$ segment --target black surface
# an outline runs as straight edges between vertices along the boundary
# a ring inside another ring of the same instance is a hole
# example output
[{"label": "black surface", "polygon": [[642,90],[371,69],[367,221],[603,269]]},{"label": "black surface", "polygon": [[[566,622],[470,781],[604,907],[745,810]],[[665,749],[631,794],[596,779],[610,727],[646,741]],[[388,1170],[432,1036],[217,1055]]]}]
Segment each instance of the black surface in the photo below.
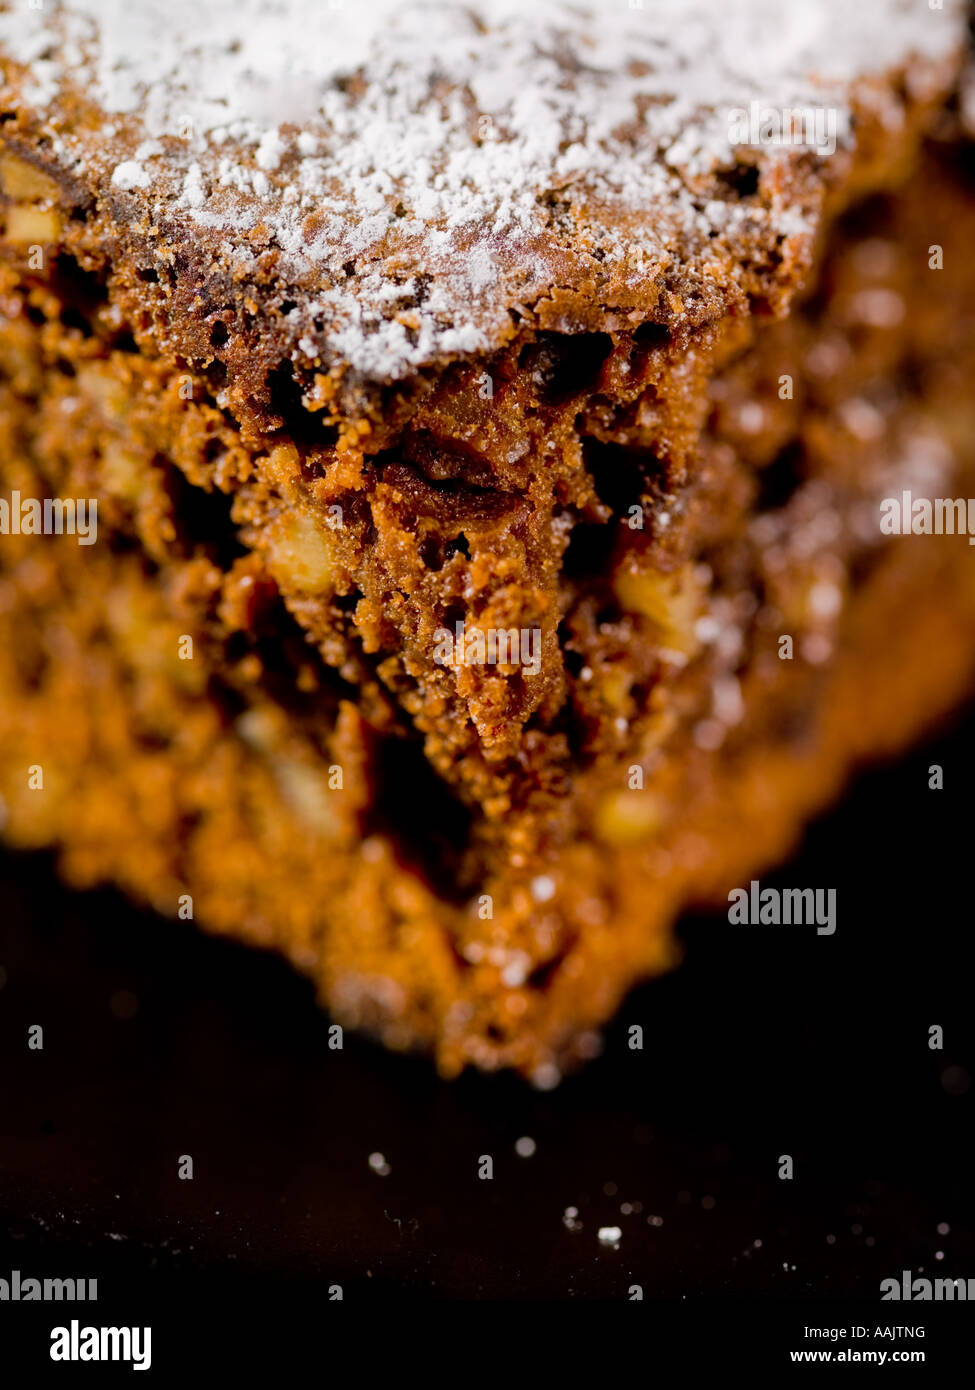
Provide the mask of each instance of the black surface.
[{"label": "black surface", "polygon": [[[439,1082],[425,1061],[392,1056],[353,1036],[339,1052],[328,1050],[328,1019],[316,1009],[310,987],[278,960],[139,913],[111,892],[71,896],[57,885],[48,856],[9,857],[2,861],[0,1044],[2,1227],[0,1270],[100,1278],[103,1299],[140,1299],[145,1322],[171,1304],[242,1293],[326,1302],[330,1285],[342,1285],[344,1303],[444,1299],[627,1301],[630,1287],[700,1308],[704,1324],[728,1299],[764,1309],[800,1299],[799,1324],[827,1300],[853,1297],[903,1323],[908,1306],[879,1303],[879,1281],[906,1268],[936,1276],[975,1277],[972,1225],[972,854],[970,804],[975,726],[970,720],[898,765],[864,774],[837,811],[811,828],[800,855],[765,884],[838,888],[838,930],[831,938],[804,927],[733,927],[717,916],[682,923],[688,957],[679,972],[634,992],[607,1033],[605,1055],[552,1093],[535,1092],[511,1076]],[[598,1227],[621,1226],[619,1249],[599,1244]],[[44,1051],[27,1050],[27,1028],[44,1025]],[[627,1027],[643,1025],[644,1051],[627,1049]],[[943,764],[945,790],[928,789],[928,766]],[[177,1179],[179,1155],[193,1155],[194,1180]],[[793,1155],[795,1180],[777,1178],[781,1154]],[[479,1156],[494,1157],[494,1180],[478,1180]],[[928,1049],[930,1025],[944,1028],[944,1051]],[[534,1157],[515,1155],[520,1135],[536,1140]],[[369,1169],[375,1151],[391,1165],[385,1178]],[[562,1214],[574,1205],[583,1229],[570,1232]]]}]

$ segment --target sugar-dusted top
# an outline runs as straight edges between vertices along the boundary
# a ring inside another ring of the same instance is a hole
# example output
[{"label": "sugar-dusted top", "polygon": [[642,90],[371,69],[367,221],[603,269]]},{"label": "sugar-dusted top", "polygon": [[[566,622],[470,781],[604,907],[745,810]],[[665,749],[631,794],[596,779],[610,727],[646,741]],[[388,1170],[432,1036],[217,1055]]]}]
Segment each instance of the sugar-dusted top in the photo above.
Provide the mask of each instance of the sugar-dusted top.
[{"label": "sugar-dusted top", "polygon": [[[30,83],[21,94],[48,122],[57,156],[106,198],[135,200],[163,224],[200,229],[224,268],[245,269],[263,251],[274,248],[282,281],[300,288],[291,310],[297,352],[345,361],[364,378],[392,380],[443,354],[477,352],[495,340],[513,302],[527,304],[550,289],[563,257],[584,248],[625,281],[732,235],[743,216],[771,240],[805,235],[809,224],[786,195],[769,194],[758,207],[703,194],[710,171],[735,164],[734,117],[758,101],[764,109],[828,108],[839,142],[849,137],[851,82],[905,64],[920,83],[960,45],[963,0],[935,9],[917,0],[819,0],[807,5],[758,0],[591,0],[578,6],[543,0],[209,0],[46,0],[43,10],[15,0],[0,8],[0,47],[15,63],[30,64]],[[99,108],[94,128],[59,121],[60,97],[79,87]],[[785,158],[784,151],[765,149],[761,159]]]}]

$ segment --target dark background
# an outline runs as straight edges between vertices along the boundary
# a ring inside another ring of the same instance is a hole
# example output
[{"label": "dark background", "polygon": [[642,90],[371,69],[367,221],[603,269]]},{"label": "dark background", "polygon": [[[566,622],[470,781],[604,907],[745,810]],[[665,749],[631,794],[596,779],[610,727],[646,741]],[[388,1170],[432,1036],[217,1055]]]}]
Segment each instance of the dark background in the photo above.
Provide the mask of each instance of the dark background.
[{"label": "dark background", "polygon": [[[99,1300],[140,1299],[144,1322],[173,1302],[249,1294],[327,1299],[328,1285],[341,1283],[346,1303],[392,1299],[627,1300],[629,1286],[701,1309],[744,1299],[764,1307],[801,1299],[800,1323],[827,1316],[829,1299],[862,1299],[868,1316],[912,1309],[879,1302],[879,1281],[907,1269],[937,1277],[975,1277],[972,1225],[972,843],[970,810],[975,722],[970,714],[898,764],[862,774],[838,810],[811,827],[799,855],[766,883],[838,888],[838,932],[829,938],[802,927],[733,928],[720,916],[685,919],[683,968],[633,993],[607,1032],[604,1056],[548,1094],[508,1076],[439,1081],[424,1060],[393,1056],[353,1035],[335,1052],[309,986],[279,960],[141,913],[111,892],[72,896],[59,887],[47,855],[0,859],[0,1170],[0,1272],[100,1278]],[[27,1050],[27,1027],[44,1025],[44,1052]],[[601,1225],[622,1227],[617,1250],[597,1241]],[[626,1028],[643,1024],[644,1051],[628,1051]],[[943,763],[945,790],[928,790],[928,766]],[[778,1180],[778,1155],[793,1155],[795,1180]],[[194,1181],[177,1179],[179,1155],[194,1156]],[[494,1156],[494,1181],[477,1179],[479,1155]],[[930,1025],[944,1027],[944,1051],[928,1050]],[[382,1152],[392,1171],[379,1177],[367,1159]],[[516,1156],[518,1137],[535,1139],[534,1157]],[[579,1231],[562,1222],[568,1206],[578,1208]]]}]

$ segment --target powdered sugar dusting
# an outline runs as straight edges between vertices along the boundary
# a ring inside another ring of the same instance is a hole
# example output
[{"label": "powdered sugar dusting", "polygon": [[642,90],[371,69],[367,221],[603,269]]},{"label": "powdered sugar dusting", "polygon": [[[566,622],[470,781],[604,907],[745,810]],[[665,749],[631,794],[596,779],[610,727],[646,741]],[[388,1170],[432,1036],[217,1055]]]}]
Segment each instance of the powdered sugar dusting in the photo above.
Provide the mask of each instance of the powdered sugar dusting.
[{"label": "powdered sugar dusting", "polygon": [[128,191],[138,188],[149,188],[151,180],[149,175],[140,163],[135,160],[128,160],[117,165],[113,171],[112,182],[113,186]]},{"label": "powdered sugar dusting", "polygon": [[[547,293],[567,248],[583,242],[637,284],[653,268],[732,238],[744,213],[736,203],[699,197],[702,178],[738,157],[729,140],[729,109],[757,100],[776,106],[832,105],[842,139],[849,119],[849,83],[862,74],[883,71],[910,56],[939,61],[959,43],[963,19],[960,0],[936,11],[910,0],[820,0],[807,6],[772,0],[656,0],[593,0],[577,9],[551,0],[498,0],[470,6],[438,0],[69,0],[58,7],[50,0],[43,11],[19,3],[0,10],[0,43],[15,60],[32,64],[31,100],[42,110],[72,80],[89,93],[108,118],[88,173],[121,194],[146,199],[158,220],[175,217],[223,232],[222,255],[245,269],[253,260],[256,230],[278,254],[282,279],[302,292],[293,297],[296,351],[325,361],[339,357],[365,378],[392,380],[444,353],[471,353],[489,346],[506,325],[509,305]],[[768,240],[809,236],[810,219],[786,200],[746,213]]]}]

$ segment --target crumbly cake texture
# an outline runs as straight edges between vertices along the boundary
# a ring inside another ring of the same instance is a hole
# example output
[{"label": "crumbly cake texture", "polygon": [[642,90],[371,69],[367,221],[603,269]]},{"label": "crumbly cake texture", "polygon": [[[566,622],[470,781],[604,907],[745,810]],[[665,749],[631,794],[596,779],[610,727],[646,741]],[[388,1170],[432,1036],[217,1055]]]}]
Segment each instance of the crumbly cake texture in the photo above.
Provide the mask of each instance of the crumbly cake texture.
[{"label": "crumbly cake texture", "polygon": [[[896,748],[969,688],[975,647],[975,587],[963,538],[884,538],[878,502],[901,491],[967,497],[975,464],[971,379],[975,284],[965,249],[973,196],[955,88],[965,52],[961,6],[733,3],[478,6],[393,4],[72,0],[71,5],[0,8],[3,240],[0,262],[0,393],[4,483],[24,496],[97,497],[100,538],[0,536],[0,784],[12,843],[58,846],[65,875],[82,886],[110,879],[170,915],[189,899],[200,925],[282,950],[313,978],[338,1020],[435,1053],[442,1071],[513,1066],[543,1085],[598,1047],[597,1031],[631,984],[676,960],[671,923],[685,905],[718,897],[782,853],[859,759]],[[833,111],[837,151],[730,145],[730,111],[751,104]],[[450,664],[437,657],[439,630],[537,632],[541,666]],[[930,243],[943,245],[944,269],[929,270]]]}]

